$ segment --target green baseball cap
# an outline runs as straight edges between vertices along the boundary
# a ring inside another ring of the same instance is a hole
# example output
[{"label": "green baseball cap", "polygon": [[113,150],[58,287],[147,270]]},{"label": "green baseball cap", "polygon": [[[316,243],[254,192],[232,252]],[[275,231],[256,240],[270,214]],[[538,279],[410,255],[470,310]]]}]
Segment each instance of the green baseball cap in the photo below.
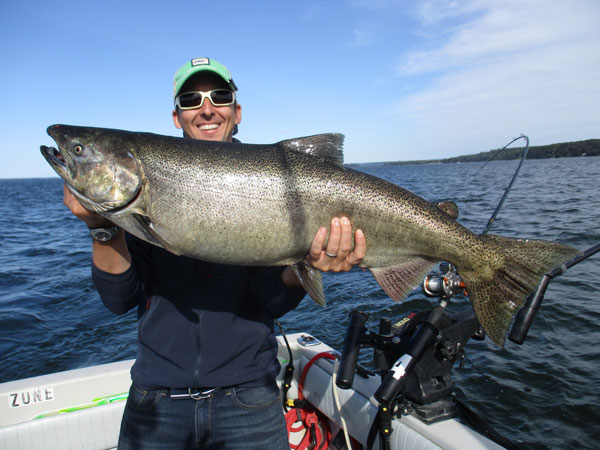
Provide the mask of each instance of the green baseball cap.
[{"label": "green baseball cap", "polygon": [[202,71],[211,71],[219,75],[222,79],[226,81],[232,90],[237,91],[237,88],[228,69],[222,64],[208,57],[204,57],[200,58],[195,58],[186,63],[176,71],[174,78],[174,89],[173,94],[175,98],[177,96],[181,88],[190,77]]}]

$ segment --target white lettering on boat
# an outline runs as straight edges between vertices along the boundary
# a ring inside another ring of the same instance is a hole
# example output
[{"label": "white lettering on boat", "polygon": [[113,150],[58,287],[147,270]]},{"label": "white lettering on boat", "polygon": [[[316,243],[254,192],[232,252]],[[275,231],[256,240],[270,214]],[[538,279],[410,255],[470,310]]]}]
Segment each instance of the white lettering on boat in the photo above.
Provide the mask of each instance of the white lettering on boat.
[{"label": "white lettering on boat", "polygon": [[53,387],[49,386],[50,387],[41,387],[10,393],[8,397],[10,408],[16,408],[55,400],[54,399],[54,392]]}]

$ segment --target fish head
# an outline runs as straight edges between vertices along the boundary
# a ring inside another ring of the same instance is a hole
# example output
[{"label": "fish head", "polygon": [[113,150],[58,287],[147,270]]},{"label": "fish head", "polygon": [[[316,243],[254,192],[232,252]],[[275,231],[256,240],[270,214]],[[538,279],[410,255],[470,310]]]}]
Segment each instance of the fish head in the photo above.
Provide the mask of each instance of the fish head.
[{"label": "fish head", "polygon": [[46,130],[57,144],[57,148],[44,146],[40,147],[42,154],[51,166],[64,181],[67,186],[86,208],[100,213],[118,210],[130,204],[136,197],[141,189],[142,179],[141,168],[134,154],[134,144],[128,137],[127,132],[97,128],[62,125],[52,125]]}]

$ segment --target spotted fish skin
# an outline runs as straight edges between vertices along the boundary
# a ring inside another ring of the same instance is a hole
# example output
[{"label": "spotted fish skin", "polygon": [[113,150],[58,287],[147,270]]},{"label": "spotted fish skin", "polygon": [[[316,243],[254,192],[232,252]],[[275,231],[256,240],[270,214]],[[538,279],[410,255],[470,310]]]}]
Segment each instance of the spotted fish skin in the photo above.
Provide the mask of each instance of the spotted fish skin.
[{"label": "spotted fish skin", "polygon": [[132,234],[174,253],[213,262],[243,265],[292,265],[310,296],[323,305],[325,301],[320,273],[305,262],[316,229],[328,225],[332,217],[345,215],[351,219],[354,229],[363,229],[367,239],[367,251],[361,265],[369,268],[381,287],[396,301],[405,297],[437,261],[448,261],[457,267],[465,283],[477,317],[487,333],[496,344],[503,345],[512,318],[546,271],[579,253],[576,249],[551,242],[513,239],[472,233],[442,209],[405,189],[379,178],[343,166],[342,134],[328,134],[292,139],[269,145],[263,145],[202,141],[120,130],[62,125],[48,127],[48,134],[56,141],[58,148],[41,146],[42,154],[84,206],[106,217]]}]

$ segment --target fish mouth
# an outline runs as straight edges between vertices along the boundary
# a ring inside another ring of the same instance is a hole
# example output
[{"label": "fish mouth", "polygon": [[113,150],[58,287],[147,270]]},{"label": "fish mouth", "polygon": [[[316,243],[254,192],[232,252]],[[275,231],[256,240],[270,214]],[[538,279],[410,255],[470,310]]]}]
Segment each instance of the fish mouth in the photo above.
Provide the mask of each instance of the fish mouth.
[{"label": "fish mouth", "polygon": [[40,148],[41,152],[44,157],[57,173],[64,179],[66,179],[67,172],[67,168],[65,159],[63,155],[60,150],[54,147],[50,147],[42,145]]}]

